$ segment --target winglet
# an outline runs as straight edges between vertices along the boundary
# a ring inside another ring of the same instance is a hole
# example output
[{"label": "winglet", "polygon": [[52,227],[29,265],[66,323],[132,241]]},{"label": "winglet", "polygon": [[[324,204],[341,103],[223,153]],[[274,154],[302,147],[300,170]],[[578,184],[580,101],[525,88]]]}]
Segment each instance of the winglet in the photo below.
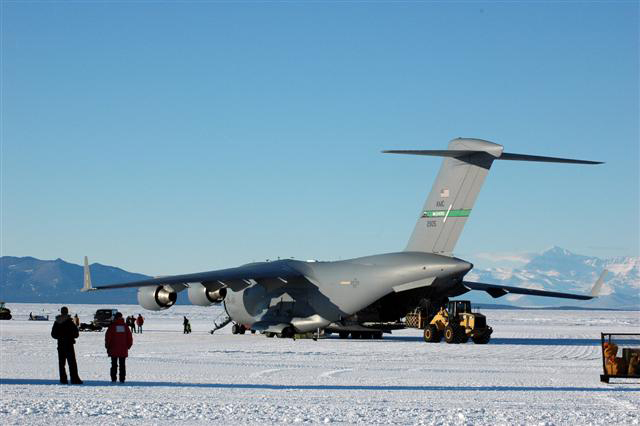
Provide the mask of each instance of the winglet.
[{"label": "winglet", "polygon": [[90,291],[97,290],[92,287],[90,270],[88,262],[88,258],[86,255],[84,258],[84,283],[83,287],[81,291],[85,292]]},{"label": "winglet", "polygon": [[601,289],[604,282],[604,279],[609,271],[606,269],[604,269],[600,276],[592,288],[591,292],[591,296],[594,297],[598,297],[599,294]]}]

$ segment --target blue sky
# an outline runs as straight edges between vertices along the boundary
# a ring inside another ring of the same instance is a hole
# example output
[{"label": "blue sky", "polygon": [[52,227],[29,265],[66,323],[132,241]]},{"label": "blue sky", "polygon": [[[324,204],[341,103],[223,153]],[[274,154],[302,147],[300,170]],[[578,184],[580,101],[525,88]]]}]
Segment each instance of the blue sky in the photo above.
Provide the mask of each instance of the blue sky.
[{"label": "blue sky", "polygon": [[508,152],[602,160],[606,165],[586,166],[509,162],[494,163],[455,253],[472,259],[479,253],[535,252],[556,244],[579,253],[603,256],[639,255],[639,215],[639,11],[637,2],[439,3],[151,2],[3,2],[2,7],[2,233],[1,254],[80,262],[86,253],[94,261],[148,274],[170,274],[233,266],[249,261],[280,257],[339,259],[403,249],[440,165],[440,159],[383,155],[382,149],[442,149],[455,137],[477,137],[503,144]]}]

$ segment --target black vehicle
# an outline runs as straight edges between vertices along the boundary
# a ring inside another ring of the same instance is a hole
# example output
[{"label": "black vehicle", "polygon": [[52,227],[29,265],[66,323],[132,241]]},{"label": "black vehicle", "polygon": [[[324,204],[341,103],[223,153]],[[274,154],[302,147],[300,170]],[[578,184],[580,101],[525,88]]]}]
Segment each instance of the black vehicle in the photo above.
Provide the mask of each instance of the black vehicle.
[{"label": "black vehicle", "polygon": [[12,318],[11,311],[11,310],[5,307],[5,302],[0,302],[0,320],[9,320]]},{"label": "black vehicle", "polygon": [[103,327],[107,327],[115,320],[115,316],[118,311],[117,309],[98,309],[95,314],[93,324],[97,326]]},{"label": "black vehicle", "polygon": [[92,323],[81,323],[79,327],[79,331],[96,331],[98,332],[102,330],[102,327],[91,322]]}]

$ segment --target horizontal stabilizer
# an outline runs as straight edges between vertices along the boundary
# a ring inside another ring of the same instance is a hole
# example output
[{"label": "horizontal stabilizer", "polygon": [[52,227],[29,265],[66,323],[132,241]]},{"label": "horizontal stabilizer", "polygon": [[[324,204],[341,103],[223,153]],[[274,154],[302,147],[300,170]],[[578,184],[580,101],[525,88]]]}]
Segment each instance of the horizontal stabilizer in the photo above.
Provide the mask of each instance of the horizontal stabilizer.
[{"label": "horizontal stabilizer", "polygon": [[[575,164],[603,164],[603,162],[595,161],[572,159],[522,154],[508,153],[504,152],[494,159],[498,160],[525,161],[538,162],[564,163]],[[416,155],[446,157],[458,158],[481,153],[487,153],[495,156],[493,153],[482,150],[386,150],[382,153]]]},{"label": "horizontal stabilizer", "polygon": [[539,156],[522,154],[504,153],[497,160],[501,160],[526,161],[539,162],[566,163],[575,164],[603,164],[603,162],[584,160],[570,159],[554,157]]},{"label": "horizontal stabilizer", "polygon": [[524,288],[515,287],[491,284],[463,281],[463,286],[469,290],[476,290],[485,291],[494,298],[502,297],[507,294],[519,294],[540,296],[581,300],[590,300],[595,296],[586,295],[582,295],[549,291]]},{"label": "horizontal stabilizer", "polygon": [[444,157],[460,157],[473,154],[480,153],[486,151],[470,150],[385,150],[381,153],[401,154],[414,155],[431,156]]}]

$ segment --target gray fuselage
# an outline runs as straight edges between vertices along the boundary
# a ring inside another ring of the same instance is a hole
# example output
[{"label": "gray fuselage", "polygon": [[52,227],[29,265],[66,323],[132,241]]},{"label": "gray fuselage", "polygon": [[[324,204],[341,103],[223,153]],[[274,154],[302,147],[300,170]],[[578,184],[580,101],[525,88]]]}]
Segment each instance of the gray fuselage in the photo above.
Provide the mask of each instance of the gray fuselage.
[{"label": "gray fuselage", "polygon": [[293,280],[274,279],[258,281],[239,291],[229,290],[224,301],[226,311],[235,322],[259,329],[259,324],[290,324],[299,332],[313,330],[352,315],[387,295],[410,288],[418,288],[432,285],[435,280],[454,283],[470,270],[473,265],[457,258],[422,252],[398,252],[330,262],[307,262],[292,260],[278,260],[306,277]]}]

